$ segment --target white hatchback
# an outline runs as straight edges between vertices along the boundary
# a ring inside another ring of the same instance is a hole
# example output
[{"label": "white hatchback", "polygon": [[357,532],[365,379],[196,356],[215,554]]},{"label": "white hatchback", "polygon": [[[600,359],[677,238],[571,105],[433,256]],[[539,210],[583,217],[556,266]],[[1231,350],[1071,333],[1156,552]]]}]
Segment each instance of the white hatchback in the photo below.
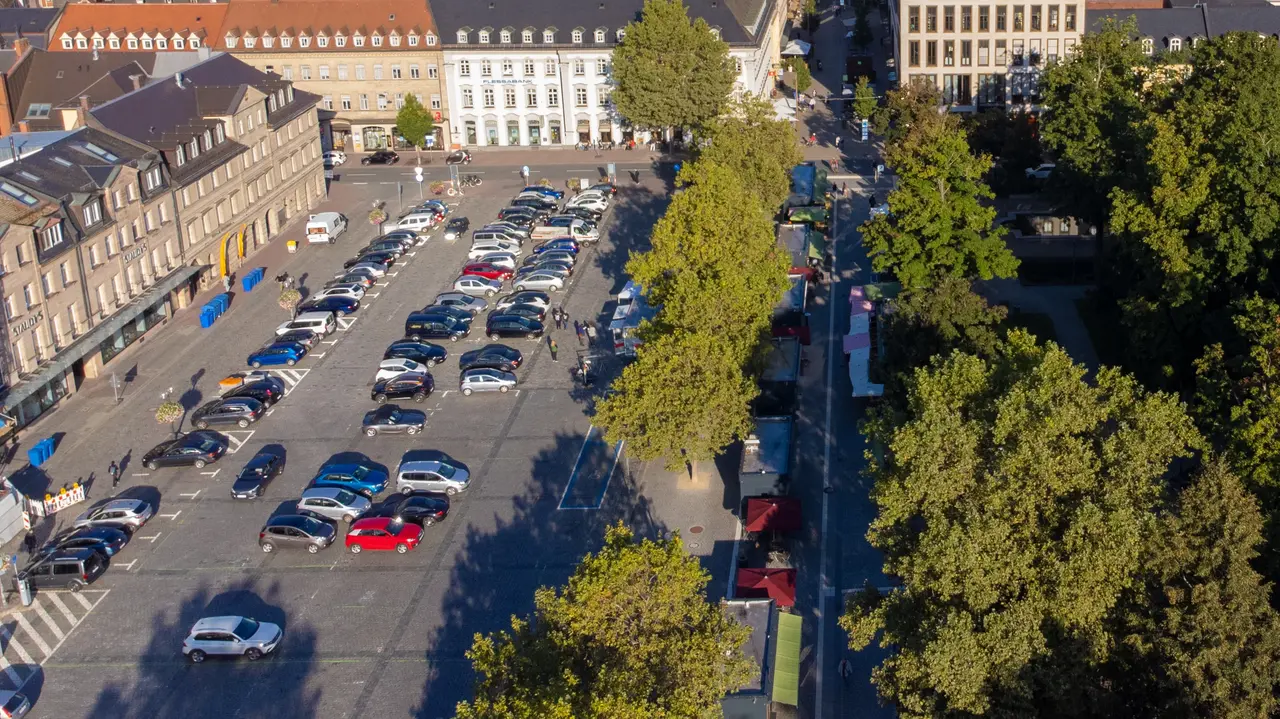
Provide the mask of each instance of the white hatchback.
[{"label": "white hatchback", "polygon": [[308,300],[330,297],[347,297],[355,300],[359,300],[365,295],[365,290],[357,285],[348,284],[329,288],[318,291],[316,294],[308,296]]},{"label": "white hatchback", "polygon": [[345,163],[347,158],[344,152],[334,150],[323,152],[322,158],[324,164],[334,166],[339,166]]},{"label": "white hatchback", "polygon": [[375,376],[375,383],[383,380],[388,379],[410,372],[426,373],[427,369],[424,365],[412,360],[400,358],[382,360]]},{"label": "white hatchback", "polygon": [[458,278],[454,283],[453,290],[473,296],[480,296],[491,297],[501,291],[503,286],[501,281],[489,279],[472,275],[467,275]]}]

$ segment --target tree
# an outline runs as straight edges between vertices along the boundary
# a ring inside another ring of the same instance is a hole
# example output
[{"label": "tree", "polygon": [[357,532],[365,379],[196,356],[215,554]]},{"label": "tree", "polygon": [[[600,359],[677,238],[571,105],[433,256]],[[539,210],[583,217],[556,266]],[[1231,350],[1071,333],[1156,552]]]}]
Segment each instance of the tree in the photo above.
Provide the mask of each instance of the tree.
[{"label": "tree", "polygon": [[864,51],[870,46],[874,39],[869,19],[869,3],[861,2],[855,4],[855,25],[852,31],[851,45],[860,52]]},{"label": "tree", "polygon": [[941,111],[941,94],[934,83],[923,77],[911,77],[908,82],[886,93],[886,103],[873,115],[873,124],[876,134],[884,136],[887,145],[901,144],[908,133],[933,123],[948,122],[946,114]]},{"label": "tree", "polygon": [[407,93],[404,99],[404,106],[397,112],[396,123],[396,128],[409,144],[415,147],[423,147],[425,138],[432,134],[434,126],[431,113],[424,108],[416,96],[412,93]]},{"label": "tree", "polygon": [[538,589],[532,618],[512,617],[510,630],[477,637],[467,655],[479,675],[473,701],[458,704],[458,719],[596,719],[664,717],[670,719],[699,719],[718,715],[721,697],[746,685],[756,664],[742,650],[751,632],[706,598],[709,575],[696,558],[686,553],[681,539],[635,541],[632,531],[620,523],[607,529],[604,546],[598,553],[584,558],[565,587]]},{"label": "tree", "polygon": [[167,400],[160,404],[156,411],[156,421],[161,424],[171,424],[181,419],[184,413],[182,405],[175,401]]},{"label": "tree", "polygon": [[641,19],[628,25],[625,35],[613,52],[613,76],[615,88],[611,96],[617,110],[632,125],[651,128],[699,127],[720,114],[734,85],[735,73],[726,43],[716,38],[705,21],[699,18],[691,22],[681,0],[646,0]]},{"label": "tree", "polygon": [[965,127],[972,153],[992,155],[996,164],[988,176],[988,182],[998,194],[1010,194],[1024,189],[1028,183],[1024,172],[1026,168],[1036,167],[1042,161],[1043,153],[1038,134],[1038,120],[1033,114],[1025,111],[1009,112],[1002,110],[981,111],[966,117]]},{"label": "tree", "polygon": [[734,352],[723,339],[709,332],[675,331],[655,336],[639,348],[637,361],[627,366],[611,388],[616,392],[597,403],[594,423],[602,427],[609,442],[625,441],[629,455],[642,461],[665,458],[668,469],[673,470],[692,462],[708,460],[720,454],[725,446],[749,433],[752,426],[750,404],[759,391],[756,385],[743,373],[741,363],[734,361]]},{"label": "tree", "polygon": [[993,225],[997,211],[987,202],[993,195],[982,179],[991,165],[989,156],[974,157],[957,122],[948,117],[945,121],[930,120],[913,125],[909,134],[887,146],[884,157],[898,174],[899,184],[888,196],[889,214],[875,216],[862,226],[863,240],[876,271],[893,272],[905,287],[914,289],[931,286],[946,277],[979,278],[1012,277],[1019,263],[1004,244],[1005,227]]},{"label": "tree", "polygon": [[1109,637],[1100,628],[1132,582],[1161,493],[1163,476],[1174,458],[1187,455],[1197,433],[1176,396],[1144,392],[1133,378],[1109,367],[1098,371],[1095,385],[1085,381],[1085,370],[1052,342],[1039,347],[1027,333],[1016,330],[990,361],[959,352],[917,371],[909,384],[905,411],[884,405],[869,418],[865,432],[882,457],[867,453],[878,513],[868,532],[869,542],[885,554],[885,574],[901,577],[903,586],[882,596],[871,590],[853,600],[841,620],[855,650],[865,647],[878,635],[889,656],[873,675],[879,691],[904,717],[1037,715],[1036,707],[1052,707],[1063,714],[1088,715],[1099,686],[1087,680],[1091,666],[1110,649]]},{"label": "tree", "polygon": [[791,71],[794,75],[794,88],[797,92],[804,93],[812,86],[812,79],[811,72],[806,61],[802,58],[792,56],[782,62],[784,69]]},{"label": "tree", "polygon": [[281,308],[291,312],[294,310],[302,298],[300,292],[295,289],[283,289],[278,299],[278,303]]},{"label": "tree", "polygon": [[777,119],[774,108],[768,101],[748,95],[733,101],[725,114],[710,121],[702,134],[706,141],[698,155],[699,163],[715,163],[732,171],[746,189],[755,195],[764,209],[769,210],[780,206],[790,194],[790,170],[803,160],[795,141],[794,130],[787,121]]},{"label": "tree", "polygon": [[648,292],[649,301],[662,307],[658,317],[641,330],[646,343],[661,335],[677,331],[710,333],[723,342],[727,353],[722,359],[740,365],[750,358],[769,329],[773,309],[789,287],[788,274],[790,259],[777,245],[773,227],[758,200],[732,167],[698,161],[683,169],[680,180],[689,183],[674,199],[651,233],[651,251],[632,256],[625,267],[628,275]]},{"label": "tree", "polygon": [[860,76],[855,85],[853,97],[853,112],[859,119],[872,120],[878,108],[878,99],[866,76]]}]

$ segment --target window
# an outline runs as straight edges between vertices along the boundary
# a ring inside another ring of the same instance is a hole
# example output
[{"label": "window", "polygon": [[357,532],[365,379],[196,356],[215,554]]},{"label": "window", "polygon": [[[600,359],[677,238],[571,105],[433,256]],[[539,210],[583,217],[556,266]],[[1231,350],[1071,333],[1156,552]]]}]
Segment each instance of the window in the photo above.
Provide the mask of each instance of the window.
[{"label": "window", "polygon": [[548,106],[552,108],[557,108],[560,106],[558,88],[554,87],[547,87],[547,94]]},{"label": "window", "polygon": [[502,74],[505,76],[510,76],[514,75],[514,66],[512,61],[508,59],[504,59],[502,62]]},{"label": "window", "polygon": [[488,108],[490,109],[495,107],[495,94],[493,88],[486,87],[482,89],[483,104],[484,108]]},{"label": "window", "polygon": [[1076,5],[1065,5],[1065,18],[1064,29],[1069,32],[1074,32],[1076,29],[1076,24],[1077,14]]},{"label": "window", "polygon": [[1182,49],[1182,39],[1174,37],[1170,39],[1169,44],[1170,51],[1177,52]]},{"label": "window", "polygon": [[533,41],[534,34],[532,30],[524,30],[522,33],[522,43],[532,43]]},{"label": "window", "polygon": [[60,281],[63,287],[67,286],[73,283],[71,276],[68,263],[63,261],[59,266]]},{"label": "window", "polygon": [[492,77],[492,65],[491,61],[487,60],[482,60],[480,67],[480,73],[481,77]]},{"label": "window", "polygon": [[917,33],[920,31],[920,6],[911,6],[908,10],[908,32]]},{"label": "window", "polygon": [[[245,36],[243,39],[245,48],[251,48],[255,47],[256,42],[256,38],[252,36]],[[157,45],[159,41],[157,38]]]},{"label": "window", "polygon": [[961,9],[961,32],[972,32],[972,7],[968,6],[963,6]]},{"label": "window", "polygon": [[1059,9],[1057,5],[1053,5],[1049,6],[1048,15],[1048,32],[1059,32]]},{"label": "window", "polygon": [[62,40],[62,49],[67,50],[73,49],[74,45],[74,42],[71,37],[63,35]]},{"label": "window", "polygon": [[[394,47],[399,47],[401,40],[401,36],[394,31],[388,36],[390,45]],[[409,35],[409,43],[412,47],[417,45],[417,35]]]},{"label": "window", "polygon": [[49,296],[56,293],[57,289],[53,282],[52,275],[47,272],[41,275],[41,285],[45,296]]},{"label": "window", "polygon": [[1007,59],[1007,51],[1006,40],[1001,39],[996,41],[995,48],[995,65],[1000,66],[1004,66],[1008,64]]},{"label": "window", "polygon": [[978,40],[978,64],[981,66],[988,66],[990,59],[990,45],[989,40]]},{"label": "window", "polygon": [[[109,48],[115,50],[120,48],[120,43],[119,39],[113,35],[109,38],[108,42]],[[175,39],[175,48],[181,48],[178,44],[182,41]]]},{"label": "window", "polygon": [[317,38],[317,47],[324,48],[328,46],[328,37],[324,35],[318,35]]},{"label": "window", "polygon": [[432,94],[430,97],[430,108],[433,110],[438,110],[442,109],[442,100],[440,94]]},{"label": "window", "polygon": [[461,88],[461,97],[462,107],[465,109],[471,109],[474,107],[473,100],[473,94],[471,88]]},{"label": "window", "polygon": [[1013,11],[1013,32],[1021,32],[1025,30],[1025,14],[1024,6],[1019,5],[1015,5]]},{"label": "window", "polygon": [[4,307],[6,318],[12,320],[17,314],[16,307],[13,296],[9,295],[4,298]]},{"label": "window", "polygon": [[282,67],[282,76],[284,80],[291,81],[294,79],[293,75],[293,71],[292,66],[286,65]]},{"label": "window", "polygon": [[[357,64],[355,67],[355,79],[358,81],[362,81],[366,79],[365,68],[364,64]],[[344,66],[339,65],[339,79],[343,79],[343,70]]]},{"label": "window", "polygon": [[[347,80],[349,76],[348,67],[346,64],[339,64],[337,67],[337,79],[341,81]],[[364,74],[363,65],[357,65],[359,75],[359,79],[363,79]]]},{"label": "window", "polygon": [[528,77],[532,77],[535,73],[535,66],[534,61],[530,59],[526,59],[523,64],[523,76]]},{"label": "window", "polygon": [[352,104],[350,95],[342,95],[340,99],[341,105],[341,109],[348,111],[352,109]]},{"label": "window", "polygon": [[113,205],[114,209],[119,210],[125,206],[124,192],[120,190],[118,190],[113,193]]},{"label": "window", "polygon": [[402,79],[402,67],[399,65],[391,65],[391,78],[397,80]]},{"label": "window", "polygon": [[937,7],[926,7],[926,21],[925,30],[930,33],[937,32]]},{"label": "window", "polygon": [[138,42],[137,38],[131,37],[126,38],[126,47],[131,50],[135,50],[138,49]]},{"label": "window", "polygon": [[[271,48],[273,45],[273,38],[269,35],[262,37],[263,47],[266,48]],[[175,38],[174,43],[175,49],[180,49],[182,41]]]},{"label": "window", "polygon": [[310,46],[311,38],[306,35],[301,35],[299,38],[299,43],[301,48],[307,48]]},{"label": "window", "polygon": [[955,41],[951,40],[946,40],[944,43],[944,66],[954,66],[955,62]]},{"label": "window", "polygon": [[[284,35],[280,37],[281,47],[286,49],[291,48],[292,43],[292,39],[289,35]],[[192,39],[192,43],[191,47],[194,48],[196,47],[194,38]]]},{"label": "window", "polygon": [[409,64],[409,71],[410,79],[420,79],[420,66],[416,64]]},{"label": "window", "polygon": [[[608,62],[605,58],[597,59],[596,66],[596,73],[599,75],[607,75],[608,71]],[[739,68],[739,72],[741,71]]]},{"label": "window", "polygon": [[380,64],[375,64],[373,67],[373,80],[382,80],[384,75],[383,70],[383,66]]},{"label": "window", "polygon": [[581,44],[583,40],[583,31],[579,29],[572,30],[571,39],[574,44]]},{"label": "window", "polygon": [[918,67],[920,64],[920,42],[916,40],[909,41],[909,50],[908,63],[910,67]]},{"label": "window", "polygon": [[1031,5],[1031,31],[1038,32],[1042,30],[1042,7],[1039,5]]},{"label": "window", "polygon": [[548,59],[545,63],[545,69],[544,74],[548,77],[555,77],[557,74],[557,67],[556,60],[552,59]]},{"label": "window", "polygon": [[[437,42],[436,36],[429,32],[425,36],[425,42],[427,46],[435,46]],[[417,45],[417,36],[410,36],[410,45]]]},{"label": "window", "polygon": [[359,106],[360,110],[364,111],[369,109],[369,99],[367,94],[363,93],[359,97]]},{"label": "window", "polygon": [[96,268],[100,263],[98,255],[98,246],[95,244],[89,247],[88,257],[90,268]]},{"label": "window", "polygon": [[996,32],[1005,32],[1007,29],[1007,7],[1002,5],[996,7]]},{"label": "window", "polygon": [[28,261],[24,252],[25,242],[20,242],[15,245],[15,255],[18,266],[24,266]]},{"label": "window", "polygon": [[555,42],[555,32],[552,30],[546,30],[543,34],[543,42],[550,44]]},{"label": "window", "polygon": [[46,251],[51,249],[61,242],[63,238],[61,226],[61,222],[59,221],[40,232],[41,250]]},{"label": "window", "polygon": [[322,104],[325,110],[333,110],[334,106],[333,103],[333,99],[331,95],[324,95],[322,98]]},{"label": "window", "polygon": [[162,183],[162,175],[161,170],[158,166],[147,171],[144,178],[144,183],[147,190],[150,191],[160,187]]},{"label": "window", "polygon": [[463,44],[467,43],[467,39],[468,33],[464,30],[459,30],[457,33],[457,37],[456,39],[459,44]]},{"label": "window", "polygon": [[370,41],[373,47],[381,47],[383,44],[383,36],[375,33],[370,37]]},{"label": "window", "polygon": [[26,308],[31,309],[36,303],[35,294],[32,289],[32,286],[28,284],[23,286],[23,295]]},{"label": "window", "polygon": [[972,40],[962,40],[960,44],[961,46],[961,66],[970,66],[972,63]]},{"label": "window", "polygon": [[586,88],[580,88],[575,88],[575,106],[580,108],[582,107],[586,107],[588,103],[588,92]]},{"label": "window", "polygon": [[506,87],[504,90],[504,107],[511,109],[517,108],[517,95],[515,87]]},{"label": "window", "polygon": [[82,209],[82,213],[85,227],[89,227],[94,225],[102,220],[102,208],[100,199],[94,199],[86,203]]},{"label": "window", "polygon": [[[83,37],[76,37],[76,47],[79,49],[87,49],[88,45],[87,43],[87,39]],[[147,41],[149,45],[149,38]]]},{"label": "window", "polygon": [[934,67],[938,64],[937,45],[937,41],[926,41],[926,66]]},{"label": "window", "polygon": [[25,116],[27,119],[37,118],[47,118],[50,114],[52,105],[49,103],[31,103]]},{"label": "window", "polygon": [[465,77],[469,77],[471,73],[470,62],[464,59],[465,60],[459,60],[458,67],[460,76]]},{"label": "window", "polygon": [[947,6],[944,8],[943,25],[943,31],[949,33],[955,32],[955,10],[954,6]]},{"label": "window", "polygon": [[376,101],[378,110],[386,110],[388,106],[388,95],[384,92],[379,92],[376,97]]},{"label": "window", "polygon": [[318,68],[318,76],[320,80],[328,80],[330,77],[330,69],[328,65],[319,65]]},{"label": "window", "polygon": [[482,44],[488,44],[490,39],[490,33],[485,30],[481,30],[478,34],[478,41]]},{"label": "window", "polygon": [[538,93],[536,87],[528,87],[526,90],[526,107],[531,108],[538,108]]},{"label": "window", "polygon": [[1154,50],[1154,42],[1152,38],[1143,38],[1142,43],[1142,50],[1144,54],[1148,55],[1152,55]]},{"label": "window", "polygon": [[990,19],[990,8],[987,6],[980,6],[978,9],[978,28],[979,32],[985,32],[989,31]]},{"label": "window", "polygon": [[18,187],[5,182],[0,182],[0,190],[17,200],[28,206],[33,206],[37,204],[38,200],[33,196]]},{"label": "window", "polygon": [[[193,37],[188,39],[188,45],[189,49],[198,49],[200,46],[200,41],[197,37]],[[286,47],[288,46],[286,42]]]},{"label": "window", "polygon": [[506,44],[511,43],[511,32],[508,30],[502,30],[500,33],[500,42]]},{"label": "window", "polygon": [[573,75],[579,77],[585,75],[585,60],[581,59],[577,59],[573,61]]},{"label": "window", "polygon": [[365,42],[364,36],[359,34],[355,34],[352,39],[354,47],[363,47]]},{"label": "window", "polygon": [[[433,64],[429,64],[427,67],[427,72],[428,78],[433,79],[438,79],[439,75],[437,66]],[[415,73],[414,77],[418,77]]]}]

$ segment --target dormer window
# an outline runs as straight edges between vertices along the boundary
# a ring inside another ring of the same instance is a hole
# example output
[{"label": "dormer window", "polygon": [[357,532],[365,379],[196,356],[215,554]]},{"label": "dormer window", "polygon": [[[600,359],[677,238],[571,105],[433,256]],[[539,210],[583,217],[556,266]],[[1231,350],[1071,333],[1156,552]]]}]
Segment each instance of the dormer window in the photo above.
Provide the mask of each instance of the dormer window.
[{"label": "dormer window", "polygon": [[464,30],[459,30],[457,33],[457,42],[460,44],[466,44],[468,41],[468,32]]},{"label": "dormer window", "polygon": [[709,29],[714,39],[719,40],[721,39],[721,32],[720,28],[714,27]]},{"label": "dormer window", "polygon": [[92,38],[92,47],[95,49],[101,49],[105,48],[105,44],[103,38],[96,36]]},{"label": "dormer window", "polygon": [[246,35],[243,39],[245,49],[251,49],[255,47],[256,42],[256,38],[252,36]]},{"label": "dormer window", "polygon": [[375,47],[381,47],[384,39],[382,35],[376,33],[372,35],[371,34],[370,39],[371,45]]},{"label": "dormer window", "polygon": [[113,35],[108,40],[108,47],[111,49],[116,50],[120,49],[120,43],[119,39]]},{"label": "dormer window", "polygon": [[603,44],[606,40],[606,31],[603,29],[597,29],[594,35],[594,39],[595,43],[599,44]]},{"label": "dormer window", "polygon": [[622,42],[625,36],[626,32],[625,28],[619,28],[616,32],[616,38],[617,42]]},{"label": "dormer window", "polygon": [[[175,37],[172,42],[174,50],[181,50],[185,49],[185,41],[180,37]],[[270,47],[270,38],[264,38],[264,46]],[[112,40],[113,44],[117,44],[114,37]]]},{"label": "dormer window", "polygon": [[225,46],[229,49],[234,49],[236,46],[238,38],[234,34],[228,33],[225,38]]},{"label": "dormer window", "polygon": [[223,126],[220,122],[219,124],[215,126],[214,135],[216,144],[222,144],[225,140],[225,131]]},{"label": "dormer window", "polygon": [[1202,38],[1197,36],[1191,39],[1191,48],[1197,48]]},{"label": "dormer window", "polygon": [[489,44],[490,34],[487,30],[481,30],[478,34],[478,39],[479,43],[484,44]]},{"label": "dormer window", "polygon": [[285,95],[287,102],[292,102],[294,99],[293,85],[291,84],[285,87]]},{"label": "dormer window", "polygon": [[389,42],[392,47],[399,47],[401,42],[401,37],[397,32],[392,32],[389,36]]},{"label": "dormer window", "polygon": [[306,35],[300,35],[298,39],[300,48],[308,48],[311,42],[311,38]]},{"label": "dormer window", "polygon": [[325,48],[328,46],[328,42],[329,38],[325,35],[317,35],[317,46],[321,48]]},{"label": "dormer window", "polygon": [[353,35],[353,45],[356,47],[363,47],[365,42],[364,36],[359,34]]},{"label": "dormer window", "polygon": [[347,39],[345,35],[336,35],[334,39],[336,47],[342,48],[346,46],[346,39]]},{"label": "dormer window", "polygon": [[508,30],[502,30],[500,34],[500,42],[504,44],[509,44],[511,41],[511,32]]},{"label": "dormer window", "polygon": [[153,49],[153,39],[147,36],[143,36],[141,40],[142,47],[144,50],[148,50]]},{"label": "dormer window", "polygon": [[74,45],[74,40],[68,35],[64,35],[61,40],[63,50],[68,50],[73,49]]},{"label": "dormer window", "polygon": [[576,29],[572,31],[571,39],[574,44],[581,44],[583,40],[583,31],[580,29]]},{"label": "dormer window", "polygon": [[1171,51],[1176,52],[1180,51],[1182,48],[1182,39],[1174,37],[1169,40],[1169,47]]},{"label": "dormer window", "polygon": [[177,145],[175,154],[176,158],[176,164],[180,167],[186,163],[186,153],[184,145],[181,144]]},{"label": "dormer window", "polygon": [[131,37],[126,38],[126,45],[127,49],[132,50],[136,50],[139,46],[138,39],[135,37],[129,36]]},{"label": "dormer window", "polygon": [[534,39],[534,31],[530,29],[527,29],[522,32],[522,43],[533,43]]},{"label": "dormer window", "polygon": [[407,37],[409,45],[415,47],[419,44],[419,40],[420,36],[416,34],[410,33]]},{"label": "dormer window", "polygon": [[203,147],[206,151],[212,148],[212,135],[210,131],[206,130],[203,134]]},{"label": "dormer window", "polygon": [[[274,39],[271,35],[264,35],[262,38],[262,45],[264,49],[273,47]],[[177,45],[175,43],[175,49],[178,49]]]},{"label": "dormer window", "polygon": [[[201,42],[198,37],[192,36],[188,41],[189,48],[193,50],[197,49],[201,46]],[[287,38],[284,39],[285,45],[287,48]]]},{"label": "dormer window", "polygon": [[1144,38],[1142,41],[1142,52],[1147,55],[1152,55],[1154,51],[1154,42],[1152,38]]},{"label": "dormer window", "polygon": [[[292,37],[287,35],[283,35],[280,39],[282,49],[283,48],[290,48],[292,44]],[[191,46],[195,48],[195,45]],[[193,40],[194,43],[194,37]]]},{"label": "dormer window", "polygon": [[189,146],[190,152],[190,158],[193,160],[200,155],[200,146],[197,138],[193,138]]},{"label": "dormer window", "polygon": [[546,30],[543,34],[543,43],[553,44],[555,41],[555,30]]},{"label": "dormer window", "polygon": [[88,43],[86,38],[82,36],[76,38],[76,47],[79,49],[88,49]]},{"label": "dormer window", "polygon": [[428,46],[436,46],[438,39],[433,33],[428,32],[425,36],[425,44]]},{"label": "dormer window", "polygon": [[167,39],[162,36],[158,36],[155,40],[156,49],[162,50],[167,49]]}]

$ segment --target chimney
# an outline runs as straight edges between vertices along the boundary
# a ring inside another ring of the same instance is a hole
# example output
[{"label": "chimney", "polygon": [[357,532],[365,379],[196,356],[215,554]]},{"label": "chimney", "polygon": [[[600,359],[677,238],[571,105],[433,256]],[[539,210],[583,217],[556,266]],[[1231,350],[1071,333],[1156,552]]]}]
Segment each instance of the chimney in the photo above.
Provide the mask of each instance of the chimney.
[{"label": "chimney", "polygon": [[134,91],[141,89],[142,85],[142,80],[143,76],[138,74],[134,74],[129,76]]},{"label": "chimney", "polygon": [[24,37],[19,37],[14,41],[13,48],[17,57],[20,57],[26,53],[31,47],[30,41]]},{"label": "chimney", "polygon": [[24,119],[18,122],[19,132],[25,133],[30,131],[28,121]]},{"label": "chimney", "polygon": [[90,108],[90,99],[88,95],[82,95],[78,97],[79,103],[77,111],[77,126],[83,127],[88,125],[88,119]]}]

